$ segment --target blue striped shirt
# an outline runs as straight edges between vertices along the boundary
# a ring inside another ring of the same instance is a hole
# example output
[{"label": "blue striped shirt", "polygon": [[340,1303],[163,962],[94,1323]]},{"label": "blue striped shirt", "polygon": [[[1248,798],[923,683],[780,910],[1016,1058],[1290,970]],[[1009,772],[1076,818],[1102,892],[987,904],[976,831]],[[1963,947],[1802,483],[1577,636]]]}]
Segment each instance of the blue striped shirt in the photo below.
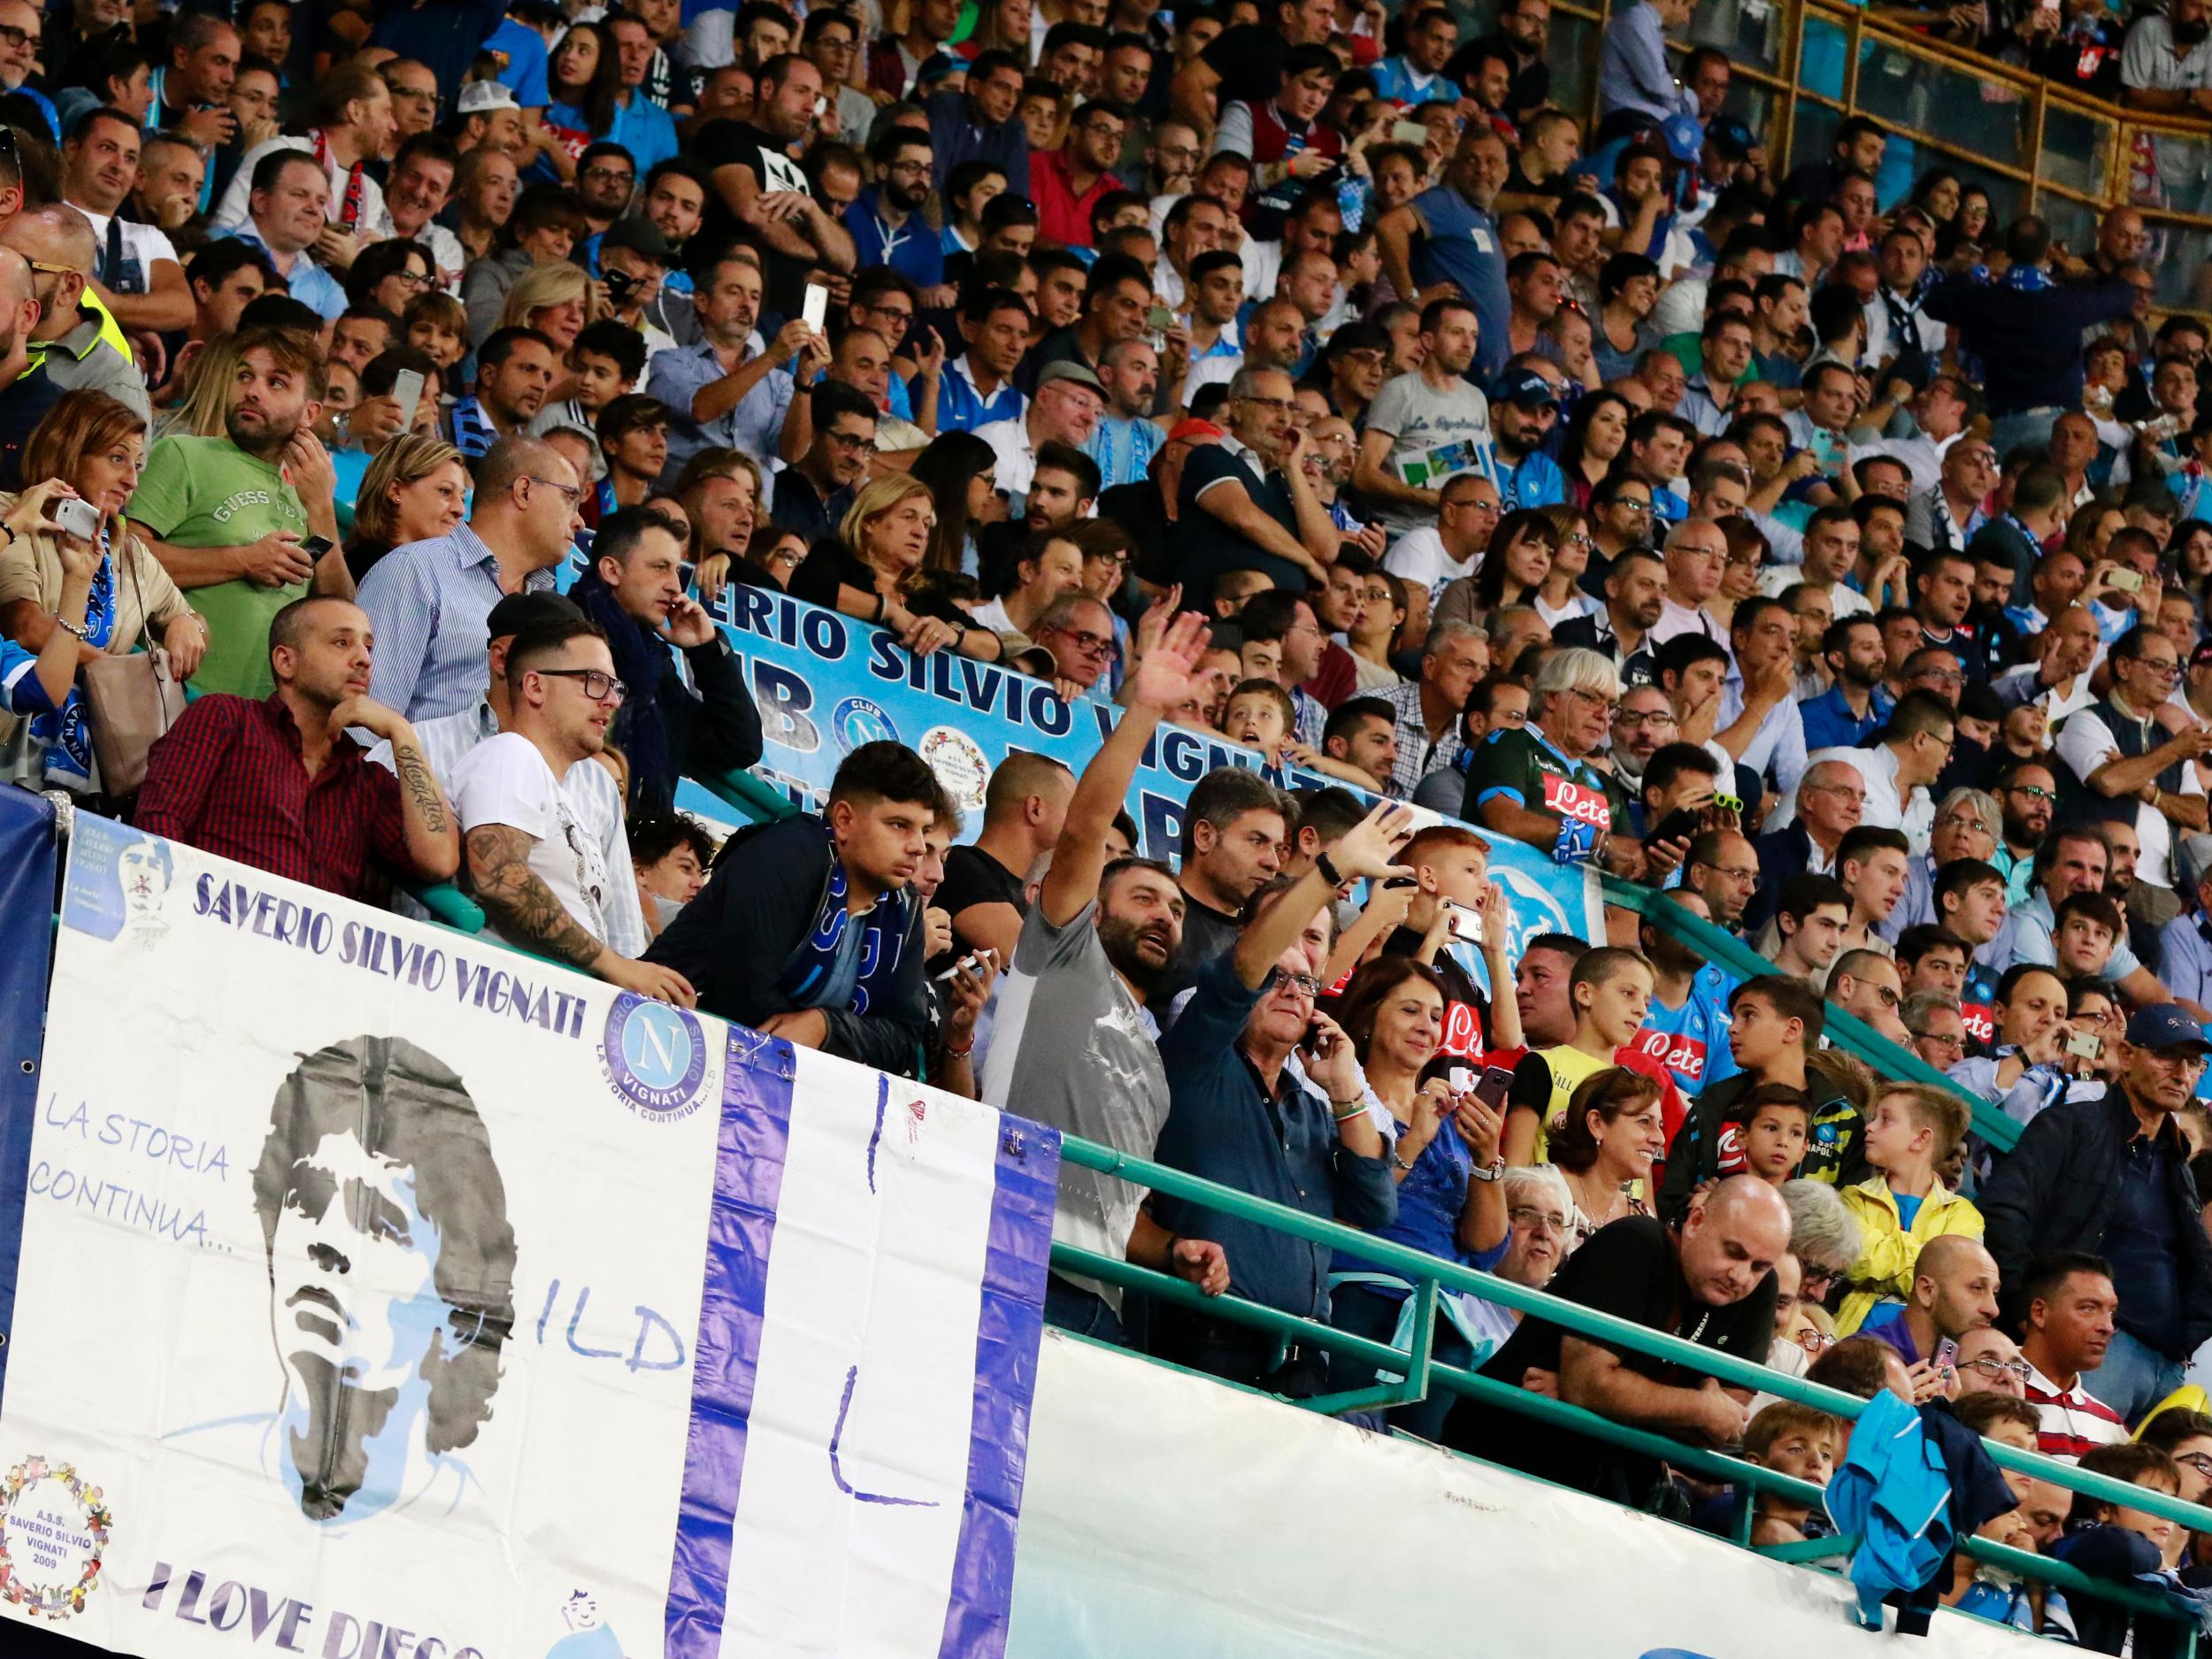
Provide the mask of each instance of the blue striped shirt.
[{"label": "blue striped shirt", "polygon": [[[460,712],[485,695],[488,682],[487,626],[490,611],[504,595],[495,554],[466,522],[447,536],[405,544],[380,559],[360,583],[357,602],[371,619],[374,639],[371,695],[411,721]],[[552,569],[529,572],[522,587],[526,591],[552,591],[557,582]]]},{"label": "blue striped shirt", "polygon": [[1147,479],[1149,462],[1164,442],[1164,435],[1156,422],[1142,417],[1126,419],[1102,415],[1096,423],[1084,450],[1100,467],[1102,489]]}]

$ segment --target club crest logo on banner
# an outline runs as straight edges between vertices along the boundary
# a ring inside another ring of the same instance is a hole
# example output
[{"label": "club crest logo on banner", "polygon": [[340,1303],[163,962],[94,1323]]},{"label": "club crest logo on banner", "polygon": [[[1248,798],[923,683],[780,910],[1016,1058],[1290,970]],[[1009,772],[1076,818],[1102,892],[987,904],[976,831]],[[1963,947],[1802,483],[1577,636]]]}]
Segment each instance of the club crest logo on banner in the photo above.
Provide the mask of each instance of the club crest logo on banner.
[{"label": "club crest logo on banner", "polygon": [[[989,1659],[1003,1648],[1059,1141],[981,1106],[878,1073],[626,993],[472,937],[398,918],[79,813],[69,853],[35,1124],[0,1454],[0,1619],[42,1619],[111,1651],[173,1659],[262,1651],[363,1659],[745,1659],[799,1650]],[[102,1286],[97,1327],[88,1325],[86,1285]]]}]

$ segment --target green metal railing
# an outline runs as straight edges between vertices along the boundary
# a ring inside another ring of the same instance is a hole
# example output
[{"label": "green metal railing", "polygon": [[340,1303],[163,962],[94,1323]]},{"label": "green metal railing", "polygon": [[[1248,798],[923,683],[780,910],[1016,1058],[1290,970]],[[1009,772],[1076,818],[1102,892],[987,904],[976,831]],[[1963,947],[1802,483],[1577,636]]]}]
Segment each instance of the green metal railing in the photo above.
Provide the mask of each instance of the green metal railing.
[{"label": "green metal railing", "polygon": [[[1411,1403],[1441,1390],[1668,1463],[1701,1479],[1739,1486],[1797,1504],[1819,1505],[1821,1488],[1723,1452],[1696,1448],[1436,1360],[1433,1348],[1437,1300],[1447,1292],[1466,1293],[1583,1336],[1669,1361],[1731,1383],[1855,1421],[1867,1403],[1858,1398],[1311,1215],[1075,1136],[1063,1137],[1062,1160],[1335,1250],[1404,1278],[1419,1301],[1405,1349],[1231,1295],[1209,1298],[1184,1281],[1134,1263],[1056,1241],[1050,1256],[1055,1269],[1356,1360],[1397,1381],[1297,1402],[1329,1416]],[[2062,1486],[2082,1496],[2144,1510],[2196,1531],[2212,1532],[2212,1509],[2036,1454],[1985,1440],[1985,1448],[1998,1466]],[[2094,1578],[2056,1561],[1976,1538],[1959,1542],[1967,1556],[2062,1589],[2170,1620],[2178,1617],[2172,1603],[2140,1587]],[[1855,1540],[1830,1539],[1766,1550],[1780,1559],[1810,1563],[1849,1553]]]},{"label": "green metal railing", "polygon": [[[2000,1151],[2009,1151],[2018,1140],[2023,1127],[1990,1102],[1967,1090],[1909,1051],[1887,1040],[1853,1015],[1830,1002],[1824,1010],[1824,1031],[1835,1046],[1863,1061],[1882,1079],[1932,1085],[1955,1094],[1969,1105],[1974,1133]],[[1608,876],[1602,878],[1606,903],[1636,912],[1741,979],[1772,973],[1773,964],[1758,955],[1747,942],[1673,903],[1665,893]]]}]

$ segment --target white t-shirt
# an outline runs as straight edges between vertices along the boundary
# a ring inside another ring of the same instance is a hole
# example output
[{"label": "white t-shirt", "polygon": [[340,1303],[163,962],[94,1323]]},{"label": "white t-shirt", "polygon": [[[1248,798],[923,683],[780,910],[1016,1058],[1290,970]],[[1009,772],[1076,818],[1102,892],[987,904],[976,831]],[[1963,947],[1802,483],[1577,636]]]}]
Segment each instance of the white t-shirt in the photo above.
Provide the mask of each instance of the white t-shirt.
[{"label": "white t-shirt", "polygon": [[1409,584],[1425,588],[1433,595],[1450,581],[1479,572],[1484,555],[1479,549],[1464,561],[1455,560],[1444,547],[1437,526],[1431,525],[1410,530],[1397,538],[1386,553],[1383,569]]},{"label": "white t-shirt", "polygon": [[1036,465],[1035,451],[1032,446],[1025,417],[988,422],[973,428],[973,435],[989,444],[995,457],[995,474],[997,488],[1009,495],[1010,511],[1017,517],[1023,511],[1027,490],[1033,480]]},{"label": "white t-shirt", "polygon": [[[486,740],[469,752],[453,769],[452,793],[464,834],[487,824],[504,825],[534,838],[527,864],[579,926],[603,942],[608,939],[612,889],[606,850],[585,827],[588,816],[534,744],[519,733],[504,732]],[[531,941],[508,941],[529,949]],[[586,759],[579,766],[597,764]]]},{"label": "white t-shirt", "polygon": [[[2085,707],[2071,713],[2057,730],[2054,745],[2057,756],[2085,787],[2092,774],[2109,761],[2120,757],[2120,750],[2109,727],[2092,709]],[[2135,826],[2140,847],[2136,879],[2161,887],[2173,887],[2172,826],[2164,814],[2149,803],[2138,801]],[[2203,788],[2193,766],[2184,765],[2180,795],[2203,795]],[[2153,745],[2167,741],[2163,730],[2153,729]]]},{"label": "white t-shirt", "polygon": [[85,218],[91,227],[96,242],[95,270],[104,257],[111,223],[116,223],[125,259],[136,262],[142,278],[150,283],[154,265],[160,261],[180,266],[181,263],[171,239],[157,227],[112,219],[111,216],[98,214],[82,204],[68,204]]}]

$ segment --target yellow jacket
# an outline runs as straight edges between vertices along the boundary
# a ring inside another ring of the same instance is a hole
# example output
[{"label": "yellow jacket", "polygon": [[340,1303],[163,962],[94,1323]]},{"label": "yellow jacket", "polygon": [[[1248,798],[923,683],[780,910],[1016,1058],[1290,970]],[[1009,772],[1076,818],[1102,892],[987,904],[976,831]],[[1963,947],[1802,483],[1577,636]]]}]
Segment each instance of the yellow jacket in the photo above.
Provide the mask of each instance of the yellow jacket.
[{"label": "yellow jacket", "polygon": [[1907,1299],[1911,1292],[1919,1251],[1929,1240],[1951,1233],[1979,1238],[1984,1234],[1984,1218],[1974,1204],[1937,1181],[1918,1209],[1912,1227],[1906,1228],[1885,1176],[1878,1172],[1863,1183],[1843,1189],[1839,1195],[1862,1230],[1862,1250],[1848,1276],[1851,1286],[1835,1322],[1839,1336],[1853,1334],[1878,1302]]}]

